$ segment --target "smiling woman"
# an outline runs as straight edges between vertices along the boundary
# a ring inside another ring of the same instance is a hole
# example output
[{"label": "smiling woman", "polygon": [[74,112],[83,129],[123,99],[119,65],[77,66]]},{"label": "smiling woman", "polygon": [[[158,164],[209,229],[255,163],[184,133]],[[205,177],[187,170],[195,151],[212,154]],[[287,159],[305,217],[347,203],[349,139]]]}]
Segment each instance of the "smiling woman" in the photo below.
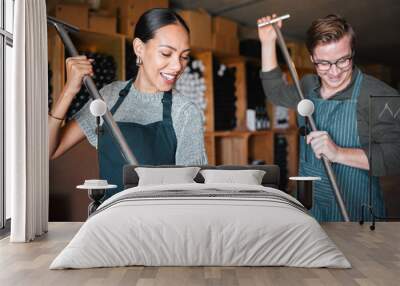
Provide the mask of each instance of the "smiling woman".
[{"label": "smiling woman", "polygon": [[[136,87],[145,92],[167,91],[171,89],[189,61],[189,29],[183,19],[177,14],[173,14],[163,15],[164,9],[153,9],[144,14],[138,22],[135,31],[133,46],[140,67],[135,83]],[[166,23],[175,23],[166,25]]]},{"label": "smiling woman", "polygon": [[[197,107],[184,96],[173,90],[175,83],[184,70],[189,60],[189,30],[183,19],[170,9],[151,9],[141,16],[136,25],[132,47],[137,58],[136,64],[139,68],[136,78],[132,78],[125,82],[120,81],[111,83],[103,88],[100,92],[125,137],[130,148],[141,165],[188,165],[192,164],[201,165],[207,163],[204,144],[201,114]],[[82,85],[82,78],[86,75],[93,75],[92,60],[82,56],[66,59],[67,75],[67,81],[61,95],[49,115],[49,156],[53,159],[64,153],[86,137],[93,146],[97,146],[99,153],[100,174],[102,179],[107,179],[110,183],[118,185],[118,188],[107,194],[107,198],[122,189],[122,167],[125,162],[109,131],[104,129],[97,143],[95,120],[90,113],[90,101],[61,129],[61,124],[70,104]]]}]

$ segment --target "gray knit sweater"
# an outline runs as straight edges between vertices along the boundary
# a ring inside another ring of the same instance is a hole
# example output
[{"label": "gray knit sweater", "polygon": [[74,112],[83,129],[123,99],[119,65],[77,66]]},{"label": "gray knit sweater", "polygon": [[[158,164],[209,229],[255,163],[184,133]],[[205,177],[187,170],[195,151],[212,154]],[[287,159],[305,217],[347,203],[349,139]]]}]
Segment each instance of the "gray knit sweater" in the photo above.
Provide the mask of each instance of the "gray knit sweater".
[{"label": "gray knit sweater", "polygon": [[[205,152],[202,121],[200,111],[194,103],[184,96],[174,90],[172,104],[172,120],[177,139],[176,162],[177,165],[207,165],[207,157]],[[162,120],[162,112],[163,108],[161,100],[163,96],[162,92],[153,94],[143,93],[139,91],[133,86],[124,101],[113,116],[115,121],[126,122],[133,122],[144,125]],[[92,100],[88,100],[90,101],[74,116],[89,141],[93,146],[97,146],[97,138],[95,132],[95,119],[91,113],[89,108]],[[100,92],[109,109],[116,103],[120,90],[128,83],[123,81],[116,81],[102,88]]]}]

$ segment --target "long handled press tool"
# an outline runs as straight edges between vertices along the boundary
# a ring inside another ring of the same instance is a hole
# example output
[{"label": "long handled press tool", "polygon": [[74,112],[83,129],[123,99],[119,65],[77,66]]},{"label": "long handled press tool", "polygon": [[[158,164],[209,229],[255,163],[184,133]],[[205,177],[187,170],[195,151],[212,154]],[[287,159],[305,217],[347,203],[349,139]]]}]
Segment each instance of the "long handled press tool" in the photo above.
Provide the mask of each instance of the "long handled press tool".
[{"label": "long handled press tool", "polygon": [[[122,154],[128,164],[135,165],[139,165],[135,157],[129,147],[119,127],[116,123],[110,111],[108,109],[102,117],[106,125],[109,129],[114,138],[119,146]],[[47,22],[55,27],[60,37],[63,42],[65,47],[68,51],[71,56],[79,56],[78,52],[71,40],[67,32],[79,32],[78,28],[50,16],[47,16]],[[97,89],[95,84],[93,80],[89,75],[85,75],[83,79],[84,84],[89,92],[93,99],[99,99],[104,101],[102,97]]]},{"label": "long handled press tool", "polygon": [[[276,33],[278,42],[290,72],[292,78],[295,84],[295,87],[302,102],[305,98],[301,89],[300,84],[299,78],[294,64],[289,54],[287,47],[280,29],[277,25],[279,21],[287,19],[291,16],[289,15],[285,15],[280,17],[274,18],[272,20],[258,24],[258,27],[264,27],[262,26],[272,25]],[[335,175],[332,168],[330,161],[324,156],[322,156],[324,166],[332,187],[336,200],[341,212],[343,218],[345,222],[350,222],[347,210],[341,193],[338,186]],[[306,116],[311,127],[312,131],[317,131],[316,125],[311,113],[306,115]]]}]

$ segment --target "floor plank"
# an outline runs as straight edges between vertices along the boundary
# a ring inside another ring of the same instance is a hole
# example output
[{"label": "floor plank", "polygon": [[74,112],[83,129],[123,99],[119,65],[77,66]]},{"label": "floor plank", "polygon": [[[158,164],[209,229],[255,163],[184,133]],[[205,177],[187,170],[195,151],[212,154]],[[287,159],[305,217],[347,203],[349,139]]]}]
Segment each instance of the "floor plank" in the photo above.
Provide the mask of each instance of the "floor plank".
[{"label": "floor plank", "polygon": [[365,286],[398,285],[398,273],[400,273],[400,222],[379,222],[375,231],[370,231],[367,225],[360,226],[356,223],[328,223],[322,225],[330,237],[344,253],[352,264],[353,269],[315,269],[280,267],[128,267],[76,270],[64,270],[50,271],[48,267],[57,254],[64,248],[81,226],[81,223],[59,222],[49,224],[49,232],[31,243],[10,243],[8,238],[0,240],[0,285],[4,286],[13,285],[64,285],[68,286],[77,285],[125,285],[148,286],[178,286],[182,285],[205,286],[225,285],[230,286],[301,285],[307,286],[332,285]]}]

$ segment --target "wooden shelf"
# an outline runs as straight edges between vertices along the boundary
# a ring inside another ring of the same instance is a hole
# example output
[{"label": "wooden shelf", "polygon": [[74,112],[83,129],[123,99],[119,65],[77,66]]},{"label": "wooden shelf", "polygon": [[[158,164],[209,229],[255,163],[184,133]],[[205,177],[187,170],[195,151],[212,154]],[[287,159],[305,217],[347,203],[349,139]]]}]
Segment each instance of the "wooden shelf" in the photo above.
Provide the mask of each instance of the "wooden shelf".
[{"label": "wooden shelf", "polygon": [[249,138],[249,161],[257,160],[261,160],[268,164],[274,164],[274,132],[271,130],[267,131],[252,132]]},{"label": "wooden shelf", "polygon": [[[276,107],[268,102],[267,107],[273,128],[260,131],[251,131],[247,130],[245,117],[247,108],[247,98],[246,63],[249,63],[261,65],[260,60],[239,56],[220,56],[210,53],[208,57],[217,56],[219,61],[227,66],[236,68],[236,95],[237,99],[236,103],[237,111],[236,115],[238,123],[236,130],[220,131],[213,131],[213,125],[206,125],[206,134],[205,132],[206,147],[210,164],[239,164],[243,165],[248,164],[255,160],[263,161],[268,164],[275,163],[274,152],[275,135],[280,135],[284,136],[288,142],[287,153],[287,162],[288,176],[294,176],[298,175],[298,138],[297,115],[295,111],[290,109],[288,111],[288,128],[278,128],[273,125],[273,118]],[[313,70],[298,70],[300,76]],[[294,190],[295,186],[289,182],[288,191]],[[213,100],[212,93],[208,93],[207,98],[209,101]],[[288,75],[288,70],[283,67],[283,71]],[[213,113],[208,120],[213,120]],[[213,106],[207,106],[214,111]],[[289,83],[291,81],[290,75],[288,76]],[[213,67],[211,62],[210,67]]]},{"label": "wooden shelf", "polygon": [[243,165],[247,165],[248,159],[248,136],[237,136],[231,137],[223,136],[221,137],[215,137],[215,164],[219,165],[224,164]]},{"label": "wooden shelf", "polygon": [[248,136],[249,131],[242,131],[233,130],[229,131],[218,131],[208,132],[205,134],[211,135],[217,137],[233,137]]},{"label": "wooden shelf", "polygon": [[242,129],[246,128],[246,121],[247,99],[247,93],[246,70],[246,62],[244,58],[239,56],[233,57],[225,57],[219,60],[220,62],[228,67],[232,68],[232,67],[236,68],[236,80],[235,84],[236,94],[236,112],[237,128]]},{"label": "wooden shelf", "polygon": [[292,126],[294,127],[284,128],[273,128],[272,131],[274,131],[276,133],[286,133],[297,132],[298,130],[297,126]]},{"label": "wooden shelf", "polygon": [[118,37],[122,38],[129,39],[132,41],[133,41],[133,38],[120,33],[104,33],[96,31],[93,31],[89,29],[84,29],[80,28],[79,30],[80,34],[81,32],[87,34],[94,34],[92,35],[98,34],[99,36],[112,37]]},{"label": "wooden shelf", "polygon": [[215,136],[205,133],[205,138],[204,142],[207,156],[208,158],[208,164],[210,165],[214,165],[216,164],[215,160],[216,156],[215,151]]},{"label": "wooden shelf", "polygon": [[198,51],[196,52],[192,52],[193,56],[197,59],[202,61],[205,69],[203,73],[205,81],[206,86],[205,97],[206,104],[205,117],[205,131],[209,132],[214,130],[214,93],[213,70],[213,56],[211,51]]},{"label": "wooden shelf", "polygon": [[268,130],[252,131],[248,131],[244,130],[244,131],[237,130],[225,131],[221,131],[207,132],[204,134],[210,136],[223,137],[230,137],[249,136],[262,136],[267,135],[276,131],[281,132],[289,132],[289,130],[281,129],[274,130],[270,129]]}]

